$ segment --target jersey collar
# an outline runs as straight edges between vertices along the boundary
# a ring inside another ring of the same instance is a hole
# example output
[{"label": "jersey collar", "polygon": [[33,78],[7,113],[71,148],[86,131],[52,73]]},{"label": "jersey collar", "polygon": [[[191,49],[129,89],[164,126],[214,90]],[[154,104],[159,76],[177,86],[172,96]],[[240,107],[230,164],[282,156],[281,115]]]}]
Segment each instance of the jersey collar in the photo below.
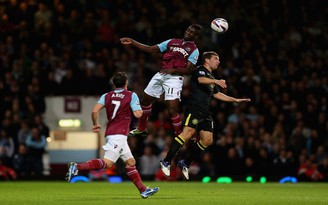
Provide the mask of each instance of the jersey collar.
[{"label": "jersey collar", "polygon": [[113,91],[116,93],[122,92],[126,89],[122,88],[117,88]]}]

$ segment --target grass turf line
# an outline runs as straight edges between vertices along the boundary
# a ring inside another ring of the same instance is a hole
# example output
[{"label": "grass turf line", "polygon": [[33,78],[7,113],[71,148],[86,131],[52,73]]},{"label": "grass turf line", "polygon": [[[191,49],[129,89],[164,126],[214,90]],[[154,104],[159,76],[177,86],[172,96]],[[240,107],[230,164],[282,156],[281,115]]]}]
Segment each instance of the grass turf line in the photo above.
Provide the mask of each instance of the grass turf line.
[{"label": "grass turf line", "polygon": [[149,204],[164,205],[202,205],[200,204],[215,205],[219,204],[228,205],[248,205],[246,204],[255,205],[280,205],[284,204],[291,205],[311,205],[328,204],[328,183],[307,183],[287,184],[271,183],[261,184],[257,182],[247,183],[234,182],[231,184],[220,184],[213,182],[205,184],[198,182],[145,182],[145,185],[156,186],[160,187],[159,193],[145,200],[141,198],[137,190],[131,182],[125,182],[118,184],[111,184],[107,182],[97,182],[85,183],[81,182],[72,184],[63,182],[0,182],[0,205],[6,205],[17,204],[21,205],[25,204],[38,205],[36,204],[48,205],[57,204],[61,205],[86,204],[94,204],[135,205],[139,204],[145,205]]}]

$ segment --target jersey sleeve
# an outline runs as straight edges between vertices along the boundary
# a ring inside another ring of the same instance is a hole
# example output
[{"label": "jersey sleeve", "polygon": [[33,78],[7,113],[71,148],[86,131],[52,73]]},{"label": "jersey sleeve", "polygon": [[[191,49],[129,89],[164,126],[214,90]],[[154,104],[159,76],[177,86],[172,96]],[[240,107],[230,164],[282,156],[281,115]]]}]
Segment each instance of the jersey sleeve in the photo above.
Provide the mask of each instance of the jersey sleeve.
[{"label": "jersey sleeve", "polygon": [[159,44],[157,44],[158,48],[159,46],[160,52],[164,53],[163,52],[167,51],[167,46],[169,42],[171,39],[167,40]]},{"label": "jersey sleeve", "polygon": [[100,98],[97,103],[103,105],[105,105],[105,96],[108,94],[106,93],[104,94],[100,97]]},{"label": "jersey sleeve", "polygon": [[197,49],[195,49],[190,55],[188,58],[188,62],[189,60],[193,65],[197,65],[196,64],[198,60],[199,54],[199,50]]},{"label": "jersey sleeve", "polygon": [[141,108],[140,104],[139,99],[136,93],[133,92],[132,94],[132,98],[130,104],[130,108],[131,106],[132,111],[141,110]]},{"label": "jersey sleeve", "polygon": [[201,77],[207,77],[206,74],[206,72],[204,70],[200,69],[196,69],[193,73],[193,74],[196,78]]}]

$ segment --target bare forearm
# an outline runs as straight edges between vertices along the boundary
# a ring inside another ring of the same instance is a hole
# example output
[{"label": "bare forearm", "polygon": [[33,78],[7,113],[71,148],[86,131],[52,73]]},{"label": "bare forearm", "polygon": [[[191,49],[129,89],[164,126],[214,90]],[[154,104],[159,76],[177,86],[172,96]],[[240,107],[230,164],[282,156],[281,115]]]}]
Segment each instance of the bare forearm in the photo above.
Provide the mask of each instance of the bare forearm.
[{"label": "bare forearm", "polygon": [[198,80],[199,83],[202,84],[215,84],[216,79],[213,79],[205,77],[199,77]]},{"label": "bare forearm", "polygon": [[215,94],[214,93],[214,97],[219,100],[227,102],[238,102],[236,98],[229,96],[226,95],[220,92]]},{"label": "bare forearm", "polygon": [[142,116],[143,112],[142,110],[137,110],[133,112],[133,113],[136,118],[140,118]]},{"label": "bare forearm", "polygon": [[159,48],[158,51],[155,46],[150,46],[146,45],[134,40],[132,40],[131,45],[145,52],[151,53],[158,52],[159,52]]},{"label": "bare forearm", "polygon": [[236,98],[229,96],[228,96],[224,94],[219,92],[219,93],[214,94],[214,98],[227,102],[233,102],[237,103],[244,102],[249,102],[252,100],[249,98]]},{"label": "bare forearm", "polygon": [[92,112],[92,115],[91,116],[93,125],[97,125],[98,123],[98,112]]}]

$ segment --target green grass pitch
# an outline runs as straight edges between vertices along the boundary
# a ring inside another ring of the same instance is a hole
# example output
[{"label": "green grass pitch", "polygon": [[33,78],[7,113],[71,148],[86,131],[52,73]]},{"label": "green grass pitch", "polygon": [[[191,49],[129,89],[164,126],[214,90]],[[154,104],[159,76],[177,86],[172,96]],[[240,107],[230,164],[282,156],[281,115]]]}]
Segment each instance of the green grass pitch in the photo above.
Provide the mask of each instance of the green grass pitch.
[{"label": "green grass pitch", "polygon": [[142,200],[137,190],[131,182],[125,182],[117,184],[113,184],[106,182],[96,182],[86,183],[80,182],[71,184],[66,182],[0,182],[0,205],[7,205],[13,204],[18,205],[28,204],[35,205],[39,204],[46,205],[50,205],[54,204],[58,205],[88,204],[92,205],[96,204],[131,205],[139,204],[145,205],[149,204],[162,205],[255,205],[311,205],[328,204],[328,183],[307,183],[287,184],[271,183],[261,184],[257,182],[248,183],[234,182],[230,184],[220,184],[213,182],[204,184],[199,182],[145,182],[145,185],[156,186],[160,186],[158,194]]}]

